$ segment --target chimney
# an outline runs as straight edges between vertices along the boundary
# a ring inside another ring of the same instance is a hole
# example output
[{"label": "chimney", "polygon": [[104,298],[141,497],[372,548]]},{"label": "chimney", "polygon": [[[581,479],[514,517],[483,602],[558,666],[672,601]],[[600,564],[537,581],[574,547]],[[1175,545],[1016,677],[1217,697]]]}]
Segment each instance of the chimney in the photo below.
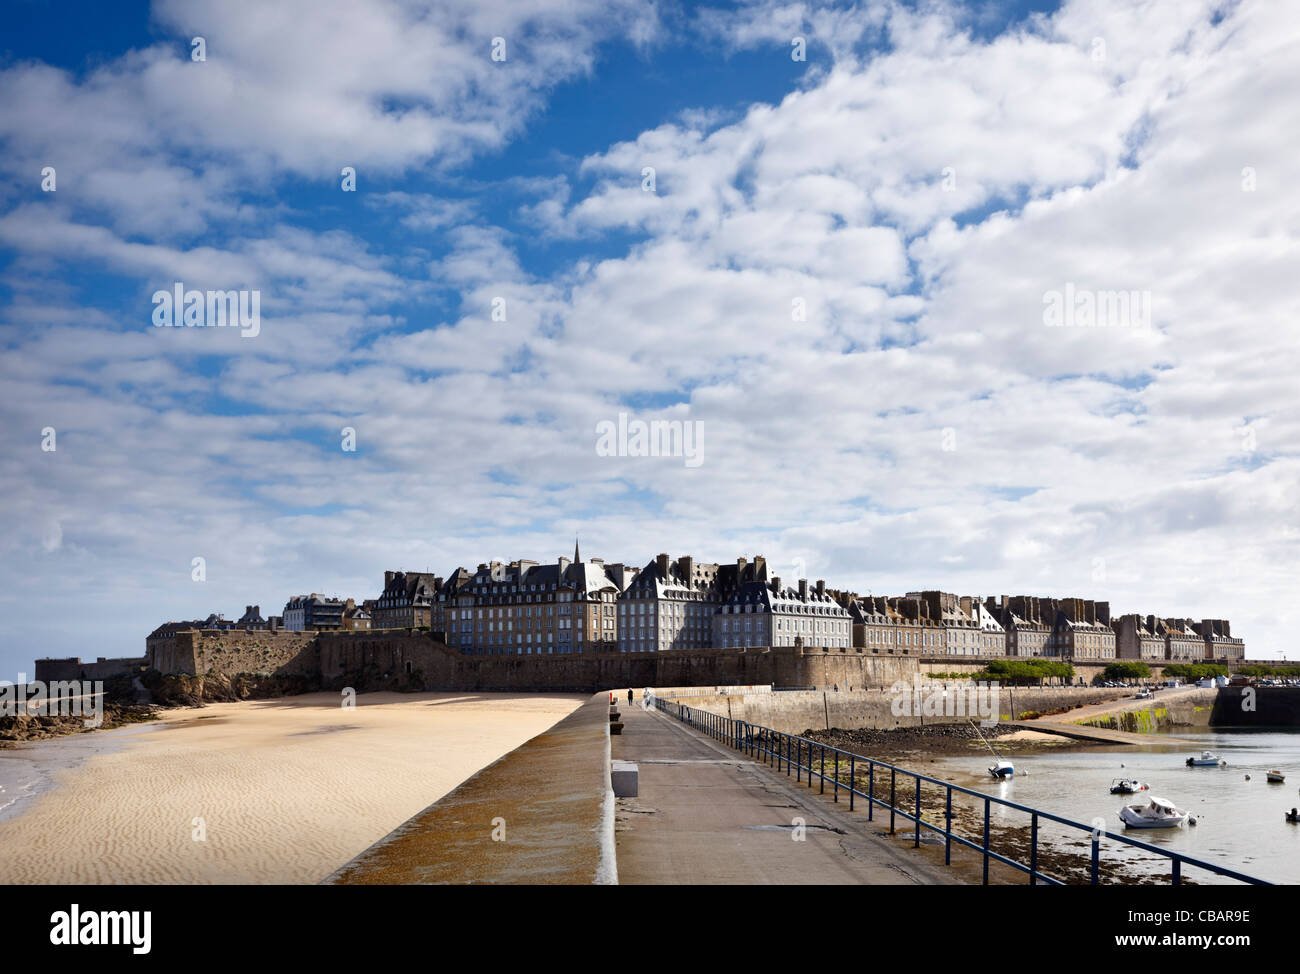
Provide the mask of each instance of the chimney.
[{"label": "chimney", "polygon": [[260,617],[260,606],[256,604],[253,608],[254,615]]},{"label": "chimney", "polygon": [[779,596],[781,592],[781,580],[779,576],[773,576],[771,581],[772,591]]},{"label": "chimney", "polygon": [[678,559],[678,570],[684,581],[688,586],[693,587],[694,583],[693,570],[693,557],[688,555],[682,556]]},{"label": "chimney", "polygon": [[800,578],[798,587],[800,599],[807,602],[808,594],[808,580],[805,578]]},{"label": "chimney", "polygon": [[395,572],[391,571],[385,571],[385,588],[389,587],[393,581]]},{"label": "chimney", "polygon": [[962,613],[969,617],[972,613],[973,602],[971,596],[963,596],[959,598],[959,603]]},{"label": "chimney", "polygon": [[246,609],[245,614],[247,616],[252,614],[252,605],[246,605]]},{"label": "chimney", "polygon": [[754,557],[754,575],[755,579],[762,579],[765,575],[765,557],[760,555]]},{"label": "chimney", "polygon": [[746,559],[743,557],[738,557],[736,564],[737,574],[737,583],[744,581],[744,573],[746,565]]},{"label": "chimney", "polygon": [[819,598],[825,598],[825,581],[820,579],[816,583],[816,590]]},{"label": "chimney", "polygon": [[657,567],[660,577],[666,581],[669,575],[669,565],[670,561],[668,553],[660,553],[656,559]]}]

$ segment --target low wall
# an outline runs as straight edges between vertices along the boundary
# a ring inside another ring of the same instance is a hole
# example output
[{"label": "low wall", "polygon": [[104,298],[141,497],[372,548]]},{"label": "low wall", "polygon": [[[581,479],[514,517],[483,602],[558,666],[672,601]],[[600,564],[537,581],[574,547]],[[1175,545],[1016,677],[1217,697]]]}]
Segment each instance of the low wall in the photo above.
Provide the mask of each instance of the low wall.
[{"label": "low wall", "polygon": [[114,659],[100,658],[93,662],[84,662],[79,658],[47,659],[36,659],[33,680],[39,682],[71,681],[80,680],[101,680],[116,676],[138,674],[148,666],[148,658],[120,658]]},{"label": "low wall", "polygon": [[181,674],[190,675],[216,673],[231,676],[242,673],[270,675],[316,675],[320,668],[315,632],[252,630],[184,630],[164,639],[153,640],[150,646],[150,665],[164,674]]},{"label": "low wall", "polygon": [[[319,632],[190,630],[148,641],[152,666],[165,674],[241,673],[319,676],[325,683],[366,678],[370,685],[386,685],[392,680],[412,689],[589,692],[616,687],[741,687],[748,686],[838,688],[843,691],[910,681],[918,675],[975,673],[989,661],[975,657],[892,654],[861,648],[838,649],[770,647],[631,653],[584,653],[564,655],[465,655],[444,645],[440,633],[393,629]],[[1105,663],[1074,663],[1077,677],[1089,682],[1104,669]]]},{"label": "low wall", "polygon": [[601,692],[547,731],[518,747],[412,818],[325,880],[325,884],[610,884],[618,882],[614,851],[614,799],[610,784],[609,706],[607,693]]},{"label": "low wall", "polygon": [[[708,693],[691,696],[678,689],[673,698],[676,703],[794,734],[815,729],[887,729],[964,721],[969,716],[980,717],[967,706],[964,714],[915,712],[911,695],[904,701],[907,713],[894,713],[896,696],[890,690],[792,691],[727,695]],[[1051,688],[1022,688],[1000,687],[996,700],[988,700],[1000,720],[1018,719],[1030,712],[1043,713],[1065,707],[1077,707],[1108,702],[1131,696],[1131,691],[1071,687]],[[947,685],[953,701],[951,709],[956,711],[957,693],[971,686],[968,682],[958,681]],[[929,694],[928,690],[923,693],[922,704]]]},{"label": "low wall", "polygon": [[1209,721],[1211,726],[1257,728],[1300,726],[1300,687],[1227,687],[1205,692],[1215,694]]}]

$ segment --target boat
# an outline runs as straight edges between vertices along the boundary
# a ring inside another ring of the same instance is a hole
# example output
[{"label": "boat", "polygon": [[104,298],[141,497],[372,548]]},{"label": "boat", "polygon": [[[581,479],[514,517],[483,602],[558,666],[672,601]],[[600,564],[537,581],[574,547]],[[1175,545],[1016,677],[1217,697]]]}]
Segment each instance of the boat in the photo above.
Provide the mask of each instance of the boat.
[{"label": "boat", "polygon": [[1290,823],[1300,823],[1300,810],[1294,808],[1285,814],[1285,820]]},{"label": "boat", "polygon": [[1172,802],[1152,796],[1146,804],[1136,804],[1125,806],[1118,813],[1121,820],[1128,828],[1173,828],[1182,827],[1190,817],[1189,813],[1175,807]]},{"label": "boat", "polygon": [[1131,794],[1147,790],[1150,786],[1135,779],[1115,779],[1112,783],[1110,790],[1110,794]]},{"label": "boat", "polygon": [[1187,759],[1186,764],[1189,767],[1212,766],[1218,766],[1222,764],[1227,764],[1209,750],[1204,750],[1199,757],[1194,756]]},{"label": "boat", "polygon": [[1267,781],[1270,783],[1285,783],[1285,774],[1277,770],[1269,770],[1267,773]]},{"label": "boat", "polygon": [[1005,759],[983,734],[975,723],[968,718],[968,722],[980,739],[990,750],[997,760],[994,766],[988,768],[990,775],[997,780],[1003,780],[1013,777],[1015,773],[1012,762]]}]

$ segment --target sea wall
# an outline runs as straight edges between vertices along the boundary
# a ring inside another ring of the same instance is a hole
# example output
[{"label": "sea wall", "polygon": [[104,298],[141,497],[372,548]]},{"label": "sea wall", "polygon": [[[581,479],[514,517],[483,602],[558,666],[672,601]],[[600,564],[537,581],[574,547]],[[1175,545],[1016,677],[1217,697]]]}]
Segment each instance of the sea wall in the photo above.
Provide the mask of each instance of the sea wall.
[{"label": "sea wall", "polygon": [[324,883],[360,885],[466,883],[519,884],[613,884],[617,882],[614,842],[614,799],[610,785],[609,705],[607,695],[599,692],[566,718],[475,775],[395,830],[328,878]]},{"label": "sea wall", "polygon": [[315,632],[236,630],[186,630],[169,637],[150,641],[150,666],[164,674],[193,675],[211,673],[233,676],[240,673],[274,675],[311,675],[320,671]]},{"label": "sea wall", "polygon": [[1209,722],[1212,727],[1300,727],[1300,687],[1223,687],[1214,692],[1214,700]]},{"label": "sea wall", "polygon": [[80,680],[101,680],[116,676],[137,674],[148,667],[148,658],[124,658],[110,659],[102,657],[93,662],[83,662],[80,658],[44,659],[36,659],[33,680],[37,682],[73,681]]},{"label": "sea wall", "polygon": [[[392,629],[321,632],[191,630],[147,640],[150,665],[164,674],[317,675],[323,682],[374,689],[382,686],[411,689],[593,692],[614,687],[667,686],[701,687],[746,686],[848,691],[883,686],[936,674],[972,674],[988,662],[977,658],[876,653],[861,648],[839,649],[772,647],[633,653],[588,653],[565,655],[465,655],[444,645],[438,632]],[[1089,681],[1104,669],[1104,663],[1075,663],[1076,678]]]},{"label": "sea wall", "polygon": [[[677,688],[672,697],[677,703],[772,728],[778,731],[797,734],[816,729],[886,729],[965,721],[969,716],[979,720],[986,714],[995,714],[998,720],[1024,719],[1027,715],[1113,701],[1131,695],[1128,691],[1085,688],[999,688],[996,696],[969,696],[970,683],[958,681],[947,684],[948,697],[931,697],[928,689],[923,690],[919,710],[914,694],[897,695],[888,688],[869,690],[754,692],[727,694],[710,693],[695,695]],[[926,707],[928,698],[939,706]]]}]

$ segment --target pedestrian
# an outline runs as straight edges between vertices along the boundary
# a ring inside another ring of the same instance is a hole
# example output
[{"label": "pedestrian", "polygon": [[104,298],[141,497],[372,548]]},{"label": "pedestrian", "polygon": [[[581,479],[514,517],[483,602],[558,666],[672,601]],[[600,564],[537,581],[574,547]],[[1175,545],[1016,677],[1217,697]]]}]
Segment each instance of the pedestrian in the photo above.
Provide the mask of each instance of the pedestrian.
[{"label": "pedestrian", "polygon": [[627,692],[627,700],[629,705],[633,704],[634,696],[633,690],[630,687]]}]

